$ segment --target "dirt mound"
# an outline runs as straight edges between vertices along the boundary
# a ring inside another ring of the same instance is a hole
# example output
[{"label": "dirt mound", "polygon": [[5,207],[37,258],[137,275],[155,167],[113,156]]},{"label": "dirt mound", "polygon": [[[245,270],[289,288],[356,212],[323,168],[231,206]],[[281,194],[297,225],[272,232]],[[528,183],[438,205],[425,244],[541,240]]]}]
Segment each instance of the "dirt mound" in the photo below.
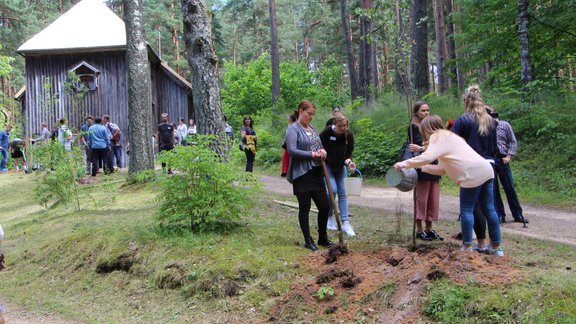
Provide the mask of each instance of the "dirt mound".
[{"label": "dirt mound", "polygon": [[483,254],[461,251],[459,246],[451,244],[436,245],[423,245],[415,249],[399,247],[386,248],[374,251],[362,252],[351,252],[345,255],[341,255],[335,263],[329,264],[325,262],[328,251],[311,254],[304,260],[303,266],[314,271],[313,277],[304,283],[295,283],[287,294],[282,297],[269,313],[269,321],[313,321],[320,318],[345,322],[359,320],[382,322],[418,322],[422,317],[420,311],[428,284],[432,281],[446,277],[458,284],[465,284],[472,281],[484,286],[501,286],[515,282],[523,276],[522,272],[512,267],[511,260],[507,257],[496,257]]}]

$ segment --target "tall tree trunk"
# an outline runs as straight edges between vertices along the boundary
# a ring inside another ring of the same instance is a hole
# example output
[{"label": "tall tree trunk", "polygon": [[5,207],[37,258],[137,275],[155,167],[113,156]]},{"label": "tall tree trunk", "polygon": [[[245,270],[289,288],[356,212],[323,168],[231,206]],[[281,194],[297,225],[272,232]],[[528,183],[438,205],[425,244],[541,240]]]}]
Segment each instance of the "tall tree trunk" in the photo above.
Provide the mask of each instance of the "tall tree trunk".
[{"label": "tall tree trunk", "polygon": [[527,86],[533,79],[530,57],[529,34],[529,29],[528,10],[529,0],[518,0],[518,13],[519,27],[520,49],[521,73],[521,82],[526,91]]},{"label": "tall tree trunk", "polygon": [[[448,79],[449,86],[456,85],[457,81],[458,67],[458,63],[456,59],[456,49],[454,36],[453,11],[452,0],[446,0],[446,19],[447,23],[446,27],[447,31],[447,53],[450,60],[449,68],[450,72]],[[454,87],[455,95],[458,96],[458,87]]]},{"label": "tall tree trunk", "polygon": [[430,91],[429,83],[428,48],[428,33],[426,16],[427,18],[427,0],[412,0],[411,7],[410,33],[411,37],[411,72],[413,85],[417,96],[423,96]]},{"label": "tall tree trunk", "polygon": [[350,29],[349,16],[346,0],[339,0],[342,23],[345,39],[347,58],[347,62],[350,81],[351,93],[351,98],[354,99],[362,95],[359,87],[356,69],[356,65],[353,51],[352,46],[352,42]]},{"label": "tall tree trunk", "polygon": [[127,39],[127,54],[126,54],[128,74],[128,117],[130,150],[129,169],[129,174],[134,175],[140,171],[149,170],[154,168],[153,161],[152,140],[151,142],[150,131],[152,124],[150,77],[150,70],[147,52],[146,40],[142,18],[142,0],[124,0],[123,3],[125,24]]},{"label": "tall tree trunk", "polygon": [[370,46],[371,72],[371,83],[374,90],[372,95],[375,100],[378,95],[379,80],[378,79],[378,73],[377,50],[376,43],[372,35],[373,28],[374,24],[371,18],[369,26],[369,32],[371,36]]},{"label": "tall tree trunk", "polygon": [[271,51],[272,73],[272,95],[273,115],[275,115],[279,112],[273,110],[280,95],[280,83],[279,54],[279,50],[277,30],[276,19],[275,0],[269,0],[270,29],[271,43]]},{"label": "tall tree trunk", "polygon": [[[458,0],[448,0],[447,3],[447,11],[449,15],[449,19],[448,21],[449,25],[452,29],[451,33],[449,32],[450,36],[450,40],[454,49],[454,56],[456,72],[458,94],[463,92],[465,87],[464,77],[460,61],[460,52],[461,46],[456,43],[455,36],[461,33],[461,30],[459,22],[456,18],[458,13],[460,12],[458,2]],[[450,8],[448,8],[449,4]]]},{"label": "tall tree trunk", "polygon": [[[462,52],[462,42],[455,42],[455,52],[457,63],[457,78],[459,94],[463,92],[465,87],[464,72],[459,62],[463,59],[461,52]],[[453,23],[455,35],[459,35],[462,33],[461,24],[458,13],[460,12],[459,0],[452,0],[452,10],[453,14],[451,18]]]},{"label": "tall tree trunk", "polygon": [[203,135],[213,134],[217,136],[217,141],[213,147],[221,156],[225,155],[225,145],[219,145],[225,143],[225,125],[223,117],[218,79],[218,61],[211,42],[211,27],[207,12],[207,8],[204,0],[182,0],[182,4],[184,31],[183,37],[185,42],[187,57],[191,72],[191,77],[193,101],[198,128],[198,132]]},{"label": "tall tree trunk", "polygon": [[388,31],[385,25],[382,28],[382,37],[383,41],[382,54],[382,59],[381,80],[382,86],[383,88],[387,88],[389,84],[388,80],[389,76],[388,77],[389,67],[389,52],[386,39],[387,39],[387,33]]},{"label": "tall tree trunk", "polygon": [[433,0],[433,8],[435,23],[436,46],[437,48],[437,65],[438,87],[438,92],[443,95],[447,89],[446,65],[447,53],[447,49],[445,33],[444,12],[442,2],[442,0]]},{"label": "tall tree trunk", "polygon": [[[173,57],[174,61],[178,62],[180,60],[179,37],[178,30],[175,26],[171,27],[171,31],[173,50]],[[174,9],[175,7],[175,2],[174,0],[170,2],[170,10],[171,14],[170,15],[173,20],[175,17]],[[175,63],[175,68],[176,72],[180,74],[181,72],[180,66],[179,63]]]},{"label": "tall tree trunk", "polygon": [[405,63],[401,61],[402,51],[402,46],[404,34],[404,29],[400,5],[400,0],[394,0],[394,10],[396,21],[398,27],[398,31],[395,40],[397,52],[394,56],[395,72],[395,82],[396,88],[399,93],[404,94],[408,97],[409,83],[407,79],[408,73],[408,68]]},{"label": "tall tree trunk", "polygon": [[269,0],[269,11],[271,44],[271,50],[272,78],[271,82],[272,102],[272,125],[275,127],[279,126],[280,122],[280,111],[278,110],[277,101],[280,96],[280,67],[279,48],[277,31],[276,18],[275,0]]},{"label": "tall tree trunk", "polygon": [[[372,74],[371,73],[371,67],[372,61],[371,57],[372,53],[371,46],[371,34],[370,36],[371,28],[370,17],[367,15],[362,15],[360,19],[361,47],[360,45],[360,66],[359,70],[360,74],[360,85],[363,96],[367,101],[371,101],[371,95],[370,90]],[[361,3],[362,9],[369,11],[372,7],[372,0],[362,0]]]}]

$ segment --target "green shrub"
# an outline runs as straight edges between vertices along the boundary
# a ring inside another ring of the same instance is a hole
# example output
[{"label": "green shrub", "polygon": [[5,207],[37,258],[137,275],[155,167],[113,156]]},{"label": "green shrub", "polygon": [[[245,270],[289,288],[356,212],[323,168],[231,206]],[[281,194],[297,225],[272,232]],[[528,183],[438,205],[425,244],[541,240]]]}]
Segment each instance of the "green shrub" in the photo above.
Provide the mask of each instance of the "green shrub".
[{"label": "green shrub", "polygon": [[355,128],[359,130],[355,135],[355,145],[354,158],[359,168],[365,175],[372,176],[382,176],[390,166],[394,164],[398,156],[399,150],[403,141],[396,133],[385,132],[383,125],[374,125],[371,119],[364,118],[357,121]]},{"label": "green shrub", "polygon": [[37,185],[34,190],[36,200],[41,206],[46,207],[52,202],[56,203],[60,203],[66,206],[75,203],[76,209],[80,210],[80,195],[79,193],[77,179],[85,175],[85,168],[83,156],[78,146],[73,146],[72,151],[66,151],[60,142],[50,141],[48,142],[31,148],[31,154],[34,158],[31,162],[40,166],[36,173],[40,177]]},{"label": "green shrub", "polygon": [[157,218],[161,228],[174,230],[178,231],[187,228],[194,232],[213,231],[223,230],[235,225],[242,215],[249,215],[252,207],[252,199],[257,196],[258,182],[248,173],[240,172],[230,164],[222,160],[219,155],[209,148],[211,137],[199,137],[197,146],[178,146],[173,151],[164,152],[159,155],[159,161],[165,163],[174,170],[176,174],[159,179],[160,191],[158,197],[160,204],[157,214]]}]

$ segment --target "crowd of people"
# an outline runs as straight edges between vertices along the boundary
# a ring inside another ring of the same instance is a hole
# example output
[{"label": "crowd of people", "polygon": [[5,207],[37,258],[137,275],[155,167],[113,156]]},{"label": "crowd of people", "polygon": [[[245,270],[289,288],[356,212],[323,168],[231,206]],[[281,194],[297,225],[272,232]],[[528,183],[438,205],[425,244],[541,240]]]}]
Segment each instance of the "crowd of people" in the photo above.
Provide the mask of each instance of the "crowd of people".
[{"label": "crowd of people", "polygon": [[[450,120],[445,125],[439,116],[431,114],[429,105],[424,100],[414,103],[408,134],[411,157],[394,165],[395,169],[416,168],[418,177],[413,196],[417,238],[424,240],[444,240],[432,226],[438,219],[441,175],[446,174],[460,187],[460,215],[464,250],[483,252],[503,256],[499,223],[505,222],[505,211],[499,191],[499,182],[504,189],[514,221],[528,223],[522,213],[509,164],[517,149],[517,142],[510,124],[499,119],[493,107],[484,103],[478,85],[473,85],[466,89],[464,96],[464,112],[454,121]],[[281,175],[291,183],[299,206],[298,219],[305,247],[315,252],[319,246],[332,246],[326,230],[337,230],[333,207],[329,202],[336,197],[342,231],[349,236],[356,236],[355,230],[350,221],[345,179],[349,173],[357,170],[353,160],[354,137],[349,128],[349,121],[338,105],[333,108],[331,117],[322,131],[318,132],[311,124],[316,112],[315,104],[303,99],[289,117],[285,136]],[[84,124],[80,127],[79,142],[85,155],[86,171],[95,177],[101,167],[108,174],[123,166],[122,130],[105,115],[101,117],[86,116]],[[168,113],[163,113],[154,136],[159,152],[170,151],[177,145],[195,145],[197,141],[197,129],[194,119],[179,119],[177,125],[170,123]],[[15,167],[29,172],[23,149],[25,142],[18,138],[10,139],[11,125],[7,124],[0,134],[1,172],[7,172],[6,163],[10,151]],[[246,155],[245,172],[252,172],[255,159],[258,140],[252,117],[245,114],[240,131],[240,148]],[[40,144],[50,139],[60,142],[66,151],[70,150],[76,138],[68,127],[67,120],[63,117],[50,132],[47,122],[42,123],[39,137],[32,139],[32,143]],[[309,216],[312,200],[317,207],[318,241],[314,240],[310,231]],[[233,139],[232,127],[226,122],[226,135]],[[162,168],[171,174],[171,168],[163,164]],[[327,186],[331,188],[334,198],[329,196]],[[486,226],[488,230],[489,243],[486,243]],[[473,232],[477,243],[473,245]]]},{"label": "crowd of people", "polygon": [[[529,223],[524,216],[516,193],[509,165],[511,158],[517,153],[517,142],[510,124],[500,120],[492,107],[483,103],[479,86],[473,85],[466,89],[464,96],[464,113],[455,120],[444,124],[440,116],[430,114],[430,108],[426,102],[418,101],[413,105],[411,122],[408,128],[409,147],[412,157],[394,164],[394,169],[416,168],[418,177],[413,196],[417,237],[422,240],[444,240],[434,229],[433,224],[438,220],[441,176],[446,173],[460,188],[460,210],[463,250],[487,253],[497,256],[504,256],[499,223],[505,222],[504,208],[499,192],[498,178],[502,184],[515,222]],[[318,250],[318,246],[332,246],[327,234],[327,229],[336,229],[327,188],[327,182],[337,198],[343,232],[350,236],[356,235],[349,219],[348,204],[344,180],[348,172],[355,172],[356,166],[352,159],[354,148],[354,137],[348,127],[348,120],[338,106],[333,108],[332,117],[326,124],[326,128],[319,133],[311,124],[317,109],[311,102],[304,100],[299,103],[297,110],[289,117],[285,137],[282,173],[292,185],[299,206],[298,219],[304,242],[304,247],[313,251]],[[312,200],[318,209],[317,219],[318,241],[314,240],[310,231],[309,216]],[[246,128],[251,128],[251,118],[247,115],[244,120]],[[326,164],[327,174],[323,175],[322,164]],[[489,243],[486,242],[486,226],[488,230]]]}]

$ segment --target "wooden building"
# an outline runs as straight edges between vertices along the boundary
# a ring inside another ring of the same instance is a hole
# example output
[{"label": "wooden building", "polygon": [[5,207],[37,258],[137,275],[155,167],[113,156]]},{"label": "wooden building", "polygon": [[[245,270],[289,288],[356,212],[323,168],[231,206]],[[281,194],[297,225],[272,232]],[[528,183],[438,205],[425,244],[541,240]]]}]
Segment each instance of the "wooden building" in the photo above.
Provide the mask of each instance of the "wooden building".
[{"label": "wooden building", "polygon": [[[82,0],[43,30],[31,38],[18,48],[17,52],[25,57],[26,87],[17,94],[17,100],[21,101],[25,123],[24,130],[25,134],[31,136],[39,132],[41,122],[47,122],[51,127],[58,118],[67,117],[72,130],[78,130],[86,115],[98,116],[111,115],[111,121],[117,124],[123,131],[123,146],[128,139],[128,99],[126,49],[126,34],[124,22],[99,0]],[[150,122],[150,132],[152,136],[163,112],[167,112],[172,122],[177,123],[179,118],[192,118],[194,114],[191,95],[191,84],[172,70],[148,45],[148,55],[150,64],[152,120]]]}]

